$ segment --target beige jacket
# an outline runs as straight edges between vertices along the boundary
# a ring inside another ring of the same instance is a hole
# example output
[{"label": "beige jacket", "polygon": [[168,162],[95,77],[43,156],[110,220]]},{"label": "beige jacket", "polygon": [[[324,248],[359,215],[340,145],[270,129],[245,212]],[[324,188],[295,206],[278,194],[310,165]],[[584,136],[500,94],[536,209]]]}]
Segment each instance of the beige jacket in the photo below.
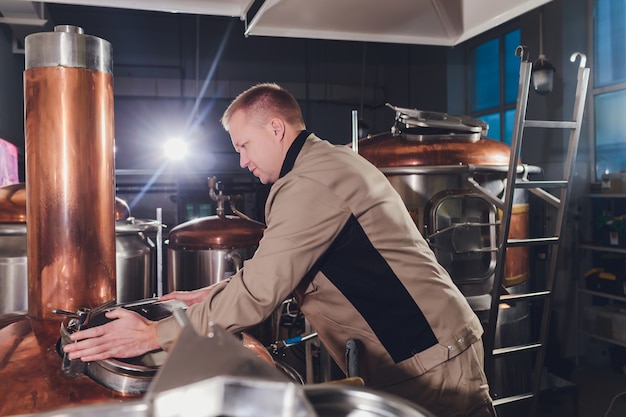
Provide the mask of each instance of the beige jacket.
[{"label": "beige jacket", "polygon": [[[445,270],[439,264],[409,215],[401,198],[377,168],[345,146],[335,146],[304,131],[292,146],[285,160],[280,178],[272,187],[266,203],[267,228],[256,252],[240,272],[218,286],[203,303],[190,307],[187,315],[200,333],[206,333],[210,321],[234,332],[258,324],[271,314],[280,303],[295,293],[302,311],[337,364],[344,369],[345,342],[351,338],[360,341],[360,373],[370,387],[382,387],[415,377],[457,355],[482,336],[482,328],[480,322]],[[161,346],[167,350],[180,332],[177,323],[171,318],[159,323],[157,330]]]}]

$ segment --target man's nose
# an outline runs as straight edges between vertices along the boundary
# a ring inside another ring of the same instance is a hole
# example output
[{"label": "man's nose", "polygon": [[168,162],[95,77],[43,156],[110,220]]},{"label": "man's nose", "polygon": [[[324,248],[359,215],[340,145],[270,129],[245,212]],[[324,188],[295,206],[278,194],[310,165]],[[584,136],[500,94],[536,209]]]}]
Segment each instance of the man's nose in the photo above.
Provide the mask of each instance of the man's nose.
[{"label": "man's nose", "polygon": [[242,168],[246,168],[249,163],[249,160],[243,152],[241,152],[240,155],[240,167]]}]

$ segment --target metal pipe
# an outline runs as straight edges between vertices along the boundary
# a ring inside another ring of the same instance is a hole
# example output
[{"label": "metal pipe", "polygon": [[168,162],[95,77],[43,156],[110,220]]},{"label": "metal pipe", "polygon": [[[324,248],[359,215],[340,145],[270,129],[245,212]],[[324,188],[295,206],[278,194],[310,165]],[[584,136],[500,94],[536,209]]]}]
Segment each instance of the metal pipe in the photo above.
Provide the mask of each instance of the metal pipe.
[{"label": "metal pipe", "polygon": [[353,110],[352,113],[352,148],[354,152],[358,154],[358,143],[359,139],[358,128],[358,114],[357,110]]}]

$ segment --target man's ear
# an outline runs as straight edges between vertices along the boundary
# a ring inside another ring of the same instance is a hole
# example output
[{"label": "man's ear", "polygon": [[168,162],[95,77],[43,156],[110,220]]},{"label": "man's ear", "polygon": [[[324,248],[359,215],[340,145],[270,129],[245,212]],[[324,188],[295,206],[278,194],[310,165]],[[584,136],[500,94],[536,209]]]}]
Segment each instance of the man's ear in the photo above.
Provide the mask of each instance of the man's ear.
[{"label": "man's ear", "polygon": [[284,137],[286,129],[284,121],[278,118],[274,118],[270,120],[270,125],[274,134],[274,137],[278,139],[278,140],[282,140]]}]

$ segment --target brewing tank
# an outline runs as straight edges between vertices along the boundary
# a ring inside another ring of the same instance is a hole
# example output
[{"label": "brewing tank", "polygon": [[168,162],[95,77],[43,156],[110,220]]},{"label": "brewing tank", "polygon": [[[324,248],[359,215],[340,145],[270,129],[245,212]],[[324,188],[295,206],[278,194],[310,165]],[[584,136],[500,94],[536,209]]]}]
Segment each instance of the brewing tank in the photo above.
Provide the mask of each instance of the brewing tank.
[{"label": "brewing tank", "polygon": [[84,34],[81,28],[70,26],[57,26],[54,32],[31,34],[26,39],[26,63],[24,75],[25,115],[28,266],[29,298],[29,317],[39,319],[57,319],[50,310],[57,308],[75,312],[80,307],[94,307],[115,298],[114,145],[112,64],[110,44],[104,40]]},{"label": "brewing tank", "polygon": [[154,297],[157,291],[156,284],[156,246],[148,234],[157,231],[162,225],[154,220],[137,219],[133,217],[129,205],[122,199],[116,196],[115,204],[116,260],[116,298],[118,303],[126,303]]},{"label": "brewing tank", "polygon": [[[396,110],[396,120],[390,132],[378,134],[359,140],[358,152],[382,171],[402,198],[412,218],[430,245],[438,260],[448,271],[475,311],[485,311],[491,307],[490,293],[495,271],[497,238],[501,213],[495,205],[469,185],[472,179],[494,195],[501,196],[505,188],[510,152],[509,145],[487,138],[488,124],[474,118],[389,106]],[[508,249],[505,270],[505,285],[513,287],[528,280],[528,248],[521,247]],[[528,238],[528,196],[524,189],[514,194],[513,211],[509,236],[513,238]]]},{"label": "brewing tank", "polygon": [[26,195],[23,184],[12,184],[0,188],[0,311],[0,315],[17,311],[25,311],[27,307],[27,278],[26,223]]},{"label": "brewing tank", "polygon": [[[428,242],[437,259],[448,272],[482,322],[487,321],[491,303],[491,292],[495,276],[497,241],[502,213],[484,194],[470,185],[472,181],[501,199],[505,188],[511,150],[508,145],[487,137],[488,126],[485,122],[469,117],[390,106],[397,112],[391,131],[359,140],[358,152],[380,169],[400,195],[414,221]],[[529,307],[527,302],[514,305],[501,304],[495,339],[496,347],[530,343]],[[495,380],[489,381],[492,395],[499,397],[527,391],[530,382],[528,358],[509,357],[496,362]],[[503,284],[511,294],[526,292],[529,284],[529,247],[512,247],[507,249]],[[513,198],[509,234],[509,239],[522,239],[529,237],[529,203],[527,190],[516,189]],[[519,175],[535,174],[541,171],[536,167],[521,164],[518,168]]]},{"label": "brewing tank", "polygon": [[[167,282],[167,291],[192,290],[214,284],[228,278],[243,267],[243,262],[252,257],[265,230],[265,225],[248,217],[236,209],[235,202],[239,196],[223,195],[221,183],[213,176],[209,180],[209,195],[217,204],[216,215],[194,219],[178,225],[170,231],[167,243],[167,261],[168,265]],[[234,215],[226,215],[224,204],[229,201]]]},{"label": "brewing tank", "polygon": [[99,385],[83,375],[72,378],[63,373],[56,345],[59,340],[61,319],[53,313],[53,308],[76,312],[80,308],[92,308],[115,298],[114,141],[111,45],[106,41],[83,33],[81,28],[70,26],[56,26],[53,32],[34,33],[25,38],[24,100],[25,110],[27,245],[28,257],[28,314],[0,318],[0,336],[3,365],[0,371],[0,415],[35,413],[70,404],[84,404],[119,398],[115,393]]}]

